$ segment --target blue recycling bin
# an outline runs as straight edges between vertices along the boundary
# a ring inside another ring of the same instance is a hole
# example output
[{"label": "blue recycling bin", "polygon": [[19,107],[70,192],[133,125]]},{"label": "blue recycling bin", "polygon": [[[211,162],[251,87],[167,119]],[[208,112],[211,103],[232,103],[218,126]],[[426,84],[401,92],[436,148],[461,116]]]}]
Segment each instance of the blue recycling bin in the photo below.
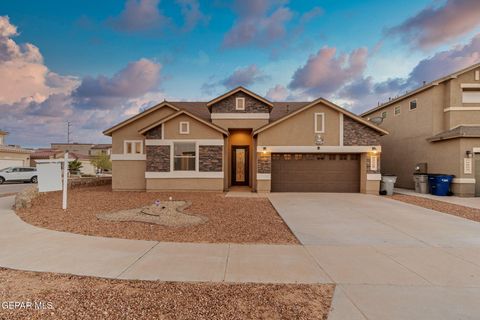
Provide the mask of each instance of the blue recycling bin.
[{"label": "blue recycling bin", "polygon": [[434,174],[430,174],[428,178],[429,182],[429,190],[432,195],[442,196],[446,196],[449,195],[450,190],[450,186],[453,179],[453,175]]}]

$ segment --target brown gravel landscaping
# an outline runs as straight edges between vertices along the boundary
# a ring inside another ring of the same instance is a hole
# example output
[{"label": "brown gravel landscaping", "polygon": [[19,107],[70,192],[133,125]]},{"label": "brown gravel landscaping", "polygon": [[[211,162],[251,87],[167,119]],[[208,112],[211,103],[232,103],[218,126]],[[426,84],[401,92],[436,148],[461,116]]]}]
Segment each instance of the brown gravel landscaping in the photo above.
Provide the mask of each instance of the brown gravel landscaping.
[{"label": "brown gravel landscaping", "polygon": [[[183,283],[115,280],[86,277],[18,271],[0,268],[0,319],[10,320],[21,319],[197,319],[327,319],[335,286],[331,284],[308,285],[292,284],[236,284],[214,283]],[[8,302],[43,303],[46,309],[42,310],[28,309],[8,309]]]},{"label": "brown gravel landscaping", "polygon": [[389,198],[407,203],[413,204],[422,207],[445,213],[453,215],[467,219],[475,221],[480,222],[480,210],[474,208],[458,205],[436,200],[420,197],[408,195],[400,194],[395,194],[389,197]]},{"label": "brown gravel landscaping", "polygon": [[[88,235],[135,239],[177,242],[238,243],[260,243],[297,244],[298,241],[266,198],[228,198],[222,193],[194,192],[112,192],[110,186],[75,188],[69,192],[68,209],[65,213],[61,208],[61,192],[53,192],[44,194],[33,200],[31,208],[17,209],[17,213],[24,221],[37,226],[49,229]],[[153,204],[157,199],[168,200],[170,196],[175,200],[191,201],[191,206],[185,209],[185,213],[198,214],[206,217],[208,221],[202,224],[185,227],[166,227],[161,225],[138,222],[122,222],[104,221],[97,218],[97,214],[137,208]]]}]

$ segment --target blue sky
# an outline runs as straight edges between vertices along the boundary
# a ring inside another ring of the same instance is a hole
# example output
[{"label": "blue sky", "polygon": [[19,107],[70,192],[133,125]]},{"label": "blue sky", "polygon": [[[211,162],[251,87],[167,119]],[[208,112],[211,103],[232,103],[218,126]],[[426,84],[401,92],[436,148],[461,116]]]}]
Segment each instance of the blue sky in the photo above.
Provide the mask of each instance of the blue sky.
[{"label": "blue sky", "polygon": [[163,1],[155,0],[49,1],[19,1],[0,2],[0,128],[11,133],[7,142],[31,146],[47,146],[52,140],[64,141],[64,124],[68,119],[74,123],[74,139],[80,142],[103,142],[109,140],[100,133],[111,125],[165,98],[172,100],[208,100],[237,85],[243,85],[273,100],[309,100],[322,96],[356,112],[360,112],[421,83],[479,61],[480,43],[480,2],[475,0],[365,1],[296,1],[278,0],[210,1],[188,0]]}]

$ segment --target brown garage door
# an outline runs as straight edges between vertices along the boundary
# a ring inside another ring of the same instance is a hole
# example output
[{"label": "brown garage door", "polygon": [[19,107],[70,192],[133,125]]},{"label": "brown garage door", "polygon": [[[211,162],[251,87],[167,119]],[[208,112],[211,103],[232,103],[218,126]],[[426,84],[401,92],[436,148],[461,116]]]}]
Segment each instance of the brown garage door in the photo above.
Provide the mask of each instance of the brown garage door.
[{"label": "brown garage door", "polygon": [[272,154],[271,190],[274,192],[347,192],[354,193],[360,191],[360,154],[285,154]]}]

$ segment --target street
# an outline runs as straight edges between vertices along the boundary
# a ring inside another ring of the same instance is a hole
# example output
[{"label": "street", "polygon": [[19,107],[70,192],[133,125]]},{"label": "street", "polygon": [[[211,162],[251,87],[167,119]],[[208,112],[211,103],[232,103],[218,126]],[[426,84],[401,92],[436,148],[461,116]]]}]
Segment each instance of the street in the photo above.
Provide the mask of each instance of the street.
[{"label": "street", "polygon": [[28,187],[32,185],[31,183],[5,183],[0,185],[0,197],[4,195],[17,193]]}]

